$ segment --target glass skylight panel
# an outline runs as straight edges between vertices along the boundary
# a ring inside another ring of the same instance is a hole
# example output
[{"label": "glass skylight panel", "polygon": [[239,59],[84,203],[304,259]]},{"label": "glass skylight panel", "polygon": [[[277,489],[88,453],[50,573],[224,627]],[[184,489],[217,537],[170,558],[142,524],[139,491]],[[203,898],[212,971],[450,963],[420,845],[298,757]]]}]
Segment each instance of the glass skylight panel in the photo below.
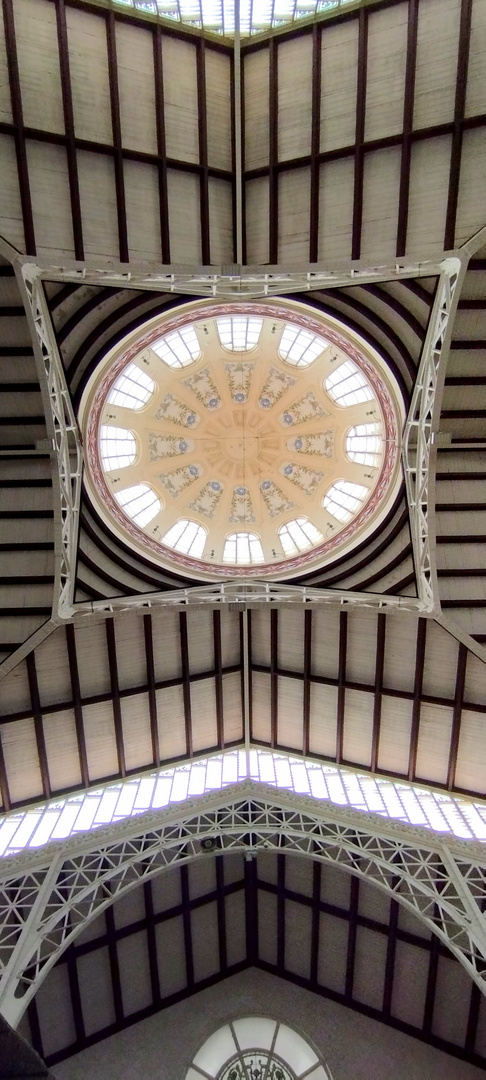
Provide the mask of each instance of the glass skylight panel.
[{"label": "glass skylight panel", "polygon": [[[213,32],[232,36],[235,32],[235,0],[113,0],[115,5],[154,15]],[[326,12],[335,11],[357,0],[240,0],[240,31],[242,36],[246,36],[281,26],[303,18]]]},{"label": "glass skylight panel", "polygon": [[251,350],[257,346],[263,323],[263,319],[249,316],[228,316],[217,319],[217,327],[219,339],[222,347],[229,351],[242,352]]},{"label": "glass skylight panel", "polygon": [[350,429],[346,437],[346,451],[347,455],[351,461],[373,467],[377,467],[381,459],[383,446],[383,442],[380,430],[380,425],[376,423],[356,425]]},{"label": "glass skylight panel", "polygon": [[279,528],[278,533],[283,550],[286,556],[290,556],[306,550],[310,547],[315,546],[324,540],[323,536],[315,526],[305,517],[300,517],[285,524]]},{"label": "glass skylight panel", "polygon": [[204,527],[191,520],[185,519],[181,519],[170,528],[161,541],[168,546],[184,554],[189,554],[193,557],[198,558],[202,556],[206,540],[207,533]]},{"label": "glass skylight panel", "polygon": [[345,481],[337,481],[328,491],[323,497],[322,504],[330,514],[342,523],[348,522],[358,511],[364,500],[369,493],[369,489],[363,486]]},{"label": "glass skylight panel", "polygon": [[151,345],[152,350],[171,368],[182,368],[193,364],[201,355],[201,350],[193,324],[169,333]]},{"label": "glass skylight panel", "polygon": [[350,359],[341,364],[325,379],[324,386],[330,397],[340,406],[347,407],[365,402],[374,399],[374,394],[367,380],[358,367]]},{"label": "glass skylight panel", "polygon": [[152,379],[135,364],[131,362],[118,377],[108,394],[107,401],[112,404],[139,411],[150,399],[155,389],[155,384]]},{"label": "glass skylight panel", "polygon": [[100,454],[103,467],[106,472],[130,466],[136,460],[136,439],[129,430],[117,427],[112,427],[108,425],[102,425],[100,439]]},{"label": "glass skylight panel", "polygon": [[315,335],[292,324],[287,324],[284,328],[280,341],[278,353],[281,359],[294,366],[301,367],[308,367],[328,346],[328,342],[322,337]]},{"label": "glass skylight panel", "polygon": [[141,483],[130,487],[115,493],[115,497],[119,504],[127,515],[141,528],[145,526],[154,518],[161,508],[161,502],[150,487],[146,484]]},{"label": "glass skylight panel", "polygon": [[264,556],[262,546],[259,538],[256,534],[242,532],[231,534],[226,539],[223,552],[223,562],[233,565],[242,565],[259,564],[264,563]]}]

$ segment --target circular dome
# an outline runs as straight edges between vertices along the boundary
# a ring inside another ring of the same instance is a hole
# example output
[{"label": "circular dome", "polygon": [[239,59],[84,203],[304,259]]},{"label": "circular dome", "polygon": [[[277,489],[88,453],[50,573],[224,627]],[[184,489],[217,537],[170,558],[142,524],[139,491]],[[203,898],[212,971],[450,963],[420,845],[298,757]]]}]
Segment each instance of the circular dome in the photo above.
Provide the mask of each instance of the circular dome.
[{"label": "circular dome", "polygon": [[309,1080],[330,1080],[330,1075],[320,1055],[308,1040],[291,1027],[269,1017],[254,1017],[250,1016],[234,1020],[220,1028],[205,1040],[195,1056],[184,1080],[198,1080],[212,1078],[219,1080],[298,1080],[304,1077]]},{"label": "circular dome", "polygon": [[377,353],[341,323],[300,303],[273,300],[269,302],[213,303],[202,301],[181,306],[175,315],[157,317],[122,341],[104,357],[86,387],[80,408],[87,460],[86,485],[101,517],[125,542],[163,566],[203,580],[233,577],[287,578],[327,564],[358,543],[381,523],[400,485],[399,444],[404,412],[396,382]]}]

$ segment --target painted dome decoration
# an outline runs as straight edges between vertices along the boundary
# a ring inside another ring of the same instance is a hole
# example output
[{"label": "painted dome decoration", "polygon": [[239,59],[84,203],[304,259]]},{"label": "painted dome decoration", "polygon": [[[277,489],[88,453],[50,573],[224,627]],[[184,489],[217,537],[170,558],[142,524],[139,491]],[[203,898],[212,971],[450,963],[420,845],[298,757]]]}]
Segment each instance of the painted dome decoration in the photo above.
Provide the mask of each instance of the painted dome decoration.
[{"label": "painted dome decoration", "polygon": [[382,358],[365,342],[336,319],[298,302],[274,300],[258,302],[193,302],[152,319],[125,338],[103,358],[86,387],[80,407],[87,461],[85,484],[99,514],[125,543],[160,565],[206,582],[231,577],[290,578],[331,563],[375,530],[391,506],[401,484],[399,455],[403,408],[398,386]]}]

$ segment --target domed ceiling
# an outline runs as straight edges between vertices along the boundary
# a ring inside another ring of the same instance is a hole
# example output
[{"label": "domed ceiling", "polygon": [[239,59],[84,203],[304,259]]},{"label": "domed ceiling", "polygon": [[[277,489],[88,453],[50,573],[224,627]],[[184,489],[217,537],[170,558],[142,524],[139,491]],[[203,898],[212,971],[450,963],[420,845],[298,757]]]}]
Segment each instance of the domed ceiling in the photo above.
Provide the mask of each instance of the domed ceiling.
[{"label": "domed ceiling", "polygon": [[327,564],[377,528],[391,505],[401,481],[399,453],[403,408],[395,381],[377,353],[335,319],[296,302],[209,304],[205,301],[184,305],[169,317],[155,318],[119,343],[100,363],[84,391],[80,412],[86,451],[86,486],[98,513],[123,541],[157,563],[205,581],[231,576],[285,578]]}]

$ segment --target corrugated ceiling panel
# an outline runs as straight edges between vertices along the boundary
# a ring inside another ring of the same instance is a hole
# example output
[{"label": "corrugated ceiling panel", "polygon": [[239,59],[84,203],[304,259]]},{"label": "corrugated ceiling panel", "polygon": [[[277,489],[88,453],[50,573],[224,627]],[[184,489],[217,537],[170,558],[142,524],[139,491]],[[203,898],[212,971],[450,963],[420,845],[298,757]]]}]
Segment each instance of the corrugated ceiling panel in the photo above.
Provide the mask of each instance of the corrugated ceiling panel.
[{"label": "corrugated ceiling panel", "polygon": [[141,769],[153,763],[153,756],[149,714],[148,697],[147,693],[121,699],[121,706],[124,750],[127,770]]},{"label": "corrugated ceiling panel", "polygon": [[382,702],[378,765],[379,769],[405,775],[408,769],[412,715],[412,701],[383,695]]},{"label": "corrugated ceiling panel", "polygon": [[286,746],[301,752],[303,751],[303,684],[300,680],[278,677],[278,743],[282,746]]},{"label": "corrugated ceiling panel", "polygon": [[310,692],[310,753],[333,758],[336,753],[336,726],[338,693],[337,687],[318,684],[312,684]]},{"label": "corrugated ceiling panel", "polygon": [[181,685],[156,691],[158,718],[159,741],[161,758],[169,760],[186,753],[186,745],[184,719],[183,693]]},{"label": "corrugated ceiling panel", "polygon": [[345,760],[369,767],[371,759],[371,745],[373,722],[373,710],[374,700],[372,694],[347,689],[345,697],[345,713],[344,732],[343,755]]}]

